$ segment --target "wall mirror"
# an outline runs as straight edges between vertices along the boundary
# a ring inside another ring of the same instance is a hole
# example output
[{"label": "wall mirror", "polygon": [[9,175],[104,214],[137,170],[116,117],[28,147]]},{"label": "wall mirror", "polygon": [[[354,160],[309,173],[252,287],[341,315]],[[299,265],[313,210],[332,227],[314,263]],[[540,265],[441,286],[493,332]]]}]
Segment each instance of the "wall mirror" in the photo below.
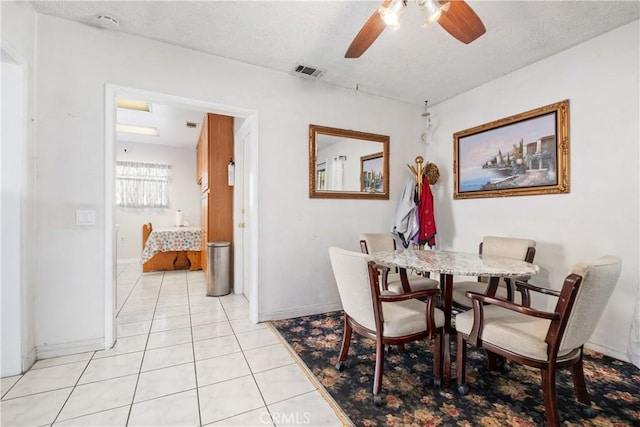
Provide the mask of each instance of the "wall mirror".
[{"label": "wall mirror", "polygon": [[309,128],[309,198],[376,199],[389,199],[389,136],[374,134],[315,125],[311,124]]}]

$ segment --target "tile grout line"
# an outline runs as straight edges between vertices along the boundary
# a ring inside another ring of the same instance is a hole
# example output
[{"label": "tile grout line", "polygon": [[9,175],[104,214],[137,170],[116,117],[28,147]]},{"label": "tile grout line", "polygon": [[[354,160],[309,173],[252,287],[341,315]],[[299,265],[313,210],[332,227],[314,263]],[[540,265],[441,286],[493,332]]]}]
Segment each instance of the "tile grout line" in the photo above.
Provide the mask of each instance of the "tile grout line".
[{"label": "tile grout line", "polygon": [[68,402],[71,396],[78,386],[78,384],[80,380],[88,368],[92,360],[94,360],[95,352],[96,351],[94,351],[91,357],[87,362],[82,372],[78,377],[72,389],[62,405],[61,406],[58,412],[51,423],[52,427],[57,420],[60,415]]},{"label": "tile grout line", "polygon": [[[133,291],[138,284],[138,283],[141,279],[143,277],[141,272],[131,288],[127,296],[118,310],[114,318],[114,319],[117,318],[128,301]],[[116,281],[116,287],[118,286],[117,283],[117,278]]]},{"label": "tile grout line", "polygon": [[185,281],[187,290],[187,299],[189,315],[189,319],[191,339],[191,343],[193,359],[193,364],[195,384],[196,396],[196,400],[198,411],[198,425],[202,427],[202,417],[199,393],[199,388],[197,370],[196,356],[195,351],[195,344],[193,332],[193,327],[191,314],[191,291],[189,287],[189,278],[187,273]]},{"label": "tile grout line", "polygon": [[[245,352],[240,343],[238,339],[237,334],[232,324],[230,319],[229,323],[232,330],[237,343],[240,348],[243,358],[248,367],[251,374],[252,379],[257,389],[264,404],[265,409],[269,415],[272,425],[275,425],[272,415],[263,393],[259,386],[254,373],[246,357]],[[224,307],[224,304],[221,303],[223,309],[227,318],[228,316]],[[265,346],[261,346],[260,348]]]},{"label": "tile grout line", "polygon": [[[135,400],[136,393],[139,383],[143,365],[153,325],[155,318],[155,314],[158,306],[160,295],[165,278],[165,272],[163,272],[162,277],[156,298],[156,302],[154,308],[150,325],[147,333],[147,337],[144,348],[137,375],[136,382],[129,407],[126,421],[125,426],[129,425],[131,414]],[[141,272],[138,281],[136,281],[136,287],[139,282],[143,276],[143,272]],[[123,308],[126,303],[123,304]]]}]

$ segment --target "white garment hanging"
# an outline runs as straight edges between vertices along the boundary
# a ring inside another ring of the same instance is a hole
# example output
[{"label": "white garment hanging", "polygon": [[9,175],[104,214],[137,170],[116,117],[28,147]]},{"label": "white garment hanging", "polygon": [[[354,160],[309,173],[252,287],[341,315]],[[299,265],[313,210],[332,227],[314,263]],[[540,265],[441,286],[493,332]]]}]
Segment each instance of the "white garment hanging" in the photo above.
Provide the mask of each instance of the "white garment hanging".
[{"label": "white garment hanging", "polygon": [[400,239],[404,247],[408,247],[414,236],[418,233],[419,229],[416,213],[416,206],[414,198],[416,184],[412,179],[408,179],[406,183],[401,197],[397,207],[392,230],[392,233]]}]

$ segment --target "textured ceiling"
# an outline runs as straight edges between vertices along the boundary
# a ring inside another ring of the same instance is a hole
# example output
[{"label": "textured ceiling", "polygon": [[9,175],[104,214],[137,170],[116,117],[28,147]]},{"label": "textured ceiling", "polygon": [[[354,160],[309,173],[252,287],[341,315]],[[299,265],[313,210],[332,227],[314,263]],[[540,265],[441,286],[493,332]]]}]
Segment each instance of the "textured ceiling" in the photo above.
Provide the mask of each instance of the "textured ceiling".
[{"label": "textured ceiling", "polygon": [[120,31],[284,72],[290,72],[298,62],[327,70],[320,79],[329,83],[370,93],[418,105],[427,100],[434,104],[640,18],[640,1],[467,1],[486,26],[487,32],[468,46],[453,38],[438,25],[422,26],[422,14],[414,1],[409,0],[397,31],[387,29],[359,59],[344,59],[345,51],[366,20],[375,12],[381,1],[198,1],[86,1],[33,1],[33,6],[40,13],[53,15],[96,26],[96,14],[105,13],[118,19]]}]

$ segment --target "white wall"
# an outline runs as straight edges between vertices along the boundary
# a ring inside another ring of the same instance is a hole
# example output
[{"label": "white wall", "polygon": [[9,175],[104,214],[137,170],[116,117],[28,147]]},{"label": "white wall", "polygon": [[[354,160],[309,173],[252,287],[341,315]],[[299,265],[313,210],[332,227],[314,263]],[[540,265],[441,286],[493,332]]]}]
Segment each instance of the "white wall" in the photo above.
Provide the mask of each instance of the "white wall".
[{"label": "white wall", "polygon": [[[596,330],[589,345],[624,360],[630,325],[639,282],[639,85],[639,27],[637,21],[628,25],[434,106],[430,109],[435,122],[426,158],[441,166],[441,182],[434,189],[440,248],[475,251],[484,234],[532,238],[537,241],[536,263],[542,270],[531,282],[559,288],[573,263],[610,254],[620,255],[623,259],[622,273],[616,289]],[[558,101],[570,99],[570,194],[466,200],[453,200],[453,181],[452,166],[453,152],[452,133]]]},{"label": "white wall", "polygon": [[[37,149],[38,154],[36,271],[36,344],[43,350],[54,348],[69,352],[100,343],[104,334],[104,242],[104,217],[93,228],[75,228],[72,212],[81,206],[104,212],[104,84],[109,83],[254,110],[259,112],[259,299],[260,319],[266,319],[319,311],[339,304],[327,254],[330,244],[358,250],[357,237],[361,232],[388,230],[405,179],[411,175],[405,165],[426,151],[419,141],[421,108],[346,90],[147,40],[96,29],[48,16],[38,16]],[[537,262],[543,270],[536,279],[559,286],[568,267],[576,261],[612,252],[623,255],[624,269],[618,288],[592,341],[619,358],[623,355],[638,277],[638,22],[433,107],[435,129],[425,158],[439,164],[443,180],[434,187],[439,248],[476,251],[478,242],[484,234],[523,235],[539,241]],[[452,201],[451,136],[453,132],[566,98],[571,99],[571,194],[563,195]],[[310,123],[390,135],[390,201],[308,199],[308,127]]]},{"label": "white wall", "polygon": [[[40,118],[38,125],[38,234],[37,255],[41,262],[38,272],[37,326],[39,350],[67,351],[97,344],[104,330],[104,231],[104,219],[99,215],[96,227],[80,229],[74,225],[73,212],[81,206],[104,212],[104,85],[109,83],[259,111],[259,125],[259,314],[261,319],[284,317],[297,313],[319,311],[338,306],[339,299],[329,264],[327,246],[336,245],[358,250],[357,238],[360,232],[388,230],[395,203],[408,171],[406,167],[425,148],[418,143],[420,108],[295,77],[139,38],[92,28],[49,16],[39,16],[38,39],[40,72],[38,82],[38,103]],[[391,201],[308,199],[308,127],[310,123],[391,135]]]},{"label": "white wall", "polygon": [[201,194],[200,187],[196,181],[196,151],[194,142],[193,148],[180,148],[149,144],[122,142],[117,142],[117,160],[169,164],[171,168],[171,180],[169,184],[169,208],[116,208],[115,221],[119,226],[117,256],[118,260],[123,261],[139,260],[142,248],[142,224],[150,222],[156,227],[175,225],[175,213],[179,208],[183,213],[185,222],[192,226],[200,226],[200,206]]},{"label": "white wall", "polygon": [[[2,253],[3,274],[0,283],[2,298],[2,322],[0,370],[0,376],[11,375],[26,371],[35,361],[35,325],[34,284],[36,261],[34,254],[35,225],[34,212],[34,190],[35,164],[33,155],[35,110],[34,95],[36,14],[27,2],[0,2],[1,18],[3,63],[2,100],[3,120],[2,132],[3,162],[2,169],[3,193],[2,198],[3,210],[9,206],[11,215],[2,215],[3,244],[12,244],[10,249],[3,248]],[[7,87],[5,59],[11,62],[12,87]],[[12,86],[19,82],[20,88]],[[5,184],[10,182],[10,186],[5,188]],[[12,118],[4,115],[8,112]],[[5,133],[9,128],[11,133]]]}]

